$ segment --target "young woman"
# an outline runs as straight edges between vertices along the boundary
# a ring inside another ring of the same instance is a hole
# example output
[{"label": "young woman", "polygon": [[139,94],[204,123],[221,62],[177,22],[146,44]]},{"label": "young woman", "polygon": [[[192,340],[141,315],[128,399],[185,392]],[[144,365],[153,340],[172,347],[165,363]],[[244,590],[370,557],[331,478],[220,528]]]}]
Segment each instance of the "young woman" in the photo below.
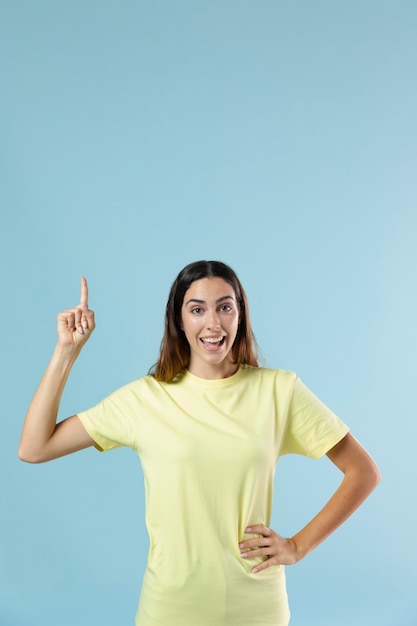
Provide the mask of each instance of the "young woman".
[{"label": "young woman", "polygon": [[[60,399],[71,368],[95,327],[94,314],[88,307],[87,282],[82,278],[80,306],[58,314],[58,341],[50,363],[29,408],[23,430],[19,453],[20,459],[34,463],[47,461],[93,445],[101,451],[130,445],[140,456],[146,483],[146,518],[150,541],[150,551],[135,625],[141,626],[285,626],[290,622],[283,566],[299,562],[341,524],[363,502],[379,481],[379,472],[372,458],[348,431],[347,427],[303,385],[295,373],[258,367],[257,352],[244,291],[233,269],[217,261],[200,261],[184,267],[173,284],[166,308],[165,331],[154,372],[121,388],[93,408],[56,423]],[[344,475],[340,486],[320,512],[306,526],[291,537],[283,537],[270,528],[274,472],[279,456],[294,452],[317,458],[326,455]]]}]

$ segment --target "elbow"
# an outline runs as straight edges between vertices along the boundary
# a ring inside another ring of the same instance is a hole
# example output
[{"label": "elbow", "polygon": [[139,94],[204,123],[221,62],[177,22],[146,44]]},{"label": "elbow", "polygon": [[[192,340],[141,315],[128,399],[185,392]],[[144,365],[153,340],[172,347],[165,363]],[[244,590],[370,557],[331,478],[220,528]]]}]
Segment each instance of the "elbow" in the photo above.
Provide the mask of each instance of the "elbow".
[{"label": "elbow", "polygon": [[380,471],[376,463],[374,462],[373,461],[372,476],[372,480],[373,488],[375,488],[380,482],[382,478],[381,472]]},{"label": "elbow", "polygon": [[33,457],[29,454],[21,447],[19,447],[18,451],[18,455],[17,455],[19,460],[28,463],[34,463]]},{"label": "elbow", "polygon": [[377,486],[381,480],[381,473],[375,461],[368,454],[359,464],[351,468],[345,474],[345,479],[352,481],[351,483],[354,489],[360,494],[362,500],[366,499],[373,491]]},{"label": "elbow", "polygon": [[366,492],[365,497],[371,493],[377,486],[381,480],[381,473],[377,465],[374,460],[370,457],[366,467],[364,467],[357,477],[357,479],[363,486]]},{"label": "elbow", "polygon": [[35,464],[41,463],[45,460],[41,456],[37,454],[32,450],[28,449],[24,446],[21,443],[18,450],[18,459],[26,463]]},{"label": "elbow", "polygon": [[368,481],[371,486],[371,489],[373,489],[378,485],[382,478],[381,473],[378,466],[372,456],[368,455],[367,460],[367,471]]}]

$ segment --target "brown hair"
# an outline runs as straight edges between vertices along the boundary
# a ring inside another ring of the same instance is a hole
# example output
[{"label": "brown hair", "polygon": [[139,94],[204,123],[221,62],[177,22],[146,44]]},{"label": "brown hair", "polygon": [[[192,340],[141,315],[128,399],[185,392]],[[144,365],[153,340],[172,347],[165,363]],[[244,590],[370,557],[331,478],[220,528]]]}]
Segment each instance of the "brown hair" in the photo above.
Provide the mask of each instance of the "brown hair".
[{"label": "brown hair", "polygon": [[202,260],[187,265],[178,275],[171,288],[166,308],[164,336],[161,343],[160,354],[153,373],[154,377],[159,381],[170,382],[189,365],[190,355],[190,348],[184,332],[181,327],[181,312],[184,296],[186,292],[194,281],[204,278],[218,277],[223,279],[233,287],[239,308],[240,318],[237,334],[232,349],[233,358],[236,364],[258,366],[258,347],[251,326],[247,298],[242,286],[235,272],[227,265],[218,261],[206,261]]}]

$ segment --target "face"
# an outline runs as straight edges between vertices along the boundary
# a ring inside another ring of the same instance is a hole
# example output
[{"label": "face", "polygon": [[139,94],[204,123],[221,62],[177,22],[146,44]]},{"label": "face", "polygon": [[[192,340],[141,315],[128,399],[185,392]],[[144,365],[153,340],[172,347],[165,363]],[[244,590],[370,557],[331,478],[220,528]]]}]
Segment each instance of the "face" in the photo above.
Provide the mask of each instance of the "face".
[{"label": "face", "polygon": [[200,378],[211,379],[224,378],[236,373],[237,367],[233,362],[231,350],[237,333],[239,321],[239,311],[234,288],[227,282],[218,276],[194,281],[185,293],[182,308],[182,327],[190,347],[190,356],[189,371]]}]

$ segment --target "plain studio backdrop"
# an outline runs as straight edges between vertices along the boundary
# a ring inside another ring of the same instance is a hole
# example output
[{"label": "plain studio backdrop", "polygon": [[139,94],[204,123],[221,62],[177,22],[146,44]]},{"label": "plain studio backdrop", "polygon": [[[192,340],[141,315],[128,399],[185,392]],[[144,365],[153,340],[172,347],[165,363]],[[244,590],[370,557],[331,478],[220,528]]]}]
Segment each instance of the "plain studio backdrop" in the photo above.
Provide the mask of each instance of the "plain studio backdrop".
[{"label": "plain studio backdrop", "polygon": [[[413,626],[417,625],[414,492],[416,465],[415,355],[416,351],[416,128],[417,4],[411,0],[173,0],[72,0],[3,0],[0,7],[1,119],[1,374],[2,396],[0,555],[0,625],[5,626],[118,626],[133,624],[148,548],[144,517],[143,476],[135,453],[124,449],[102,455],[91,449],[48,464],[33,466],[17,461],[17,447],[25,412],[55,344],[55,313],[78,304],[80,274],[88,277],[98,328],[74,368],[62,402],[60,418],[85,409],[121,385],[145,374],[157,358],[168,290],[180,268],[197,259],[220,259],[234,267],[247,290],[255,332],[268,366],[295,370],[307,385],[344,420],[379,463],[384,480],[361,509],[326,542],[300,564],[286,568],[293,626]],[[295,533],[319,510],[341,479],[329,462],[287,456],[279,462],[272,527],[285,536]]]}]

